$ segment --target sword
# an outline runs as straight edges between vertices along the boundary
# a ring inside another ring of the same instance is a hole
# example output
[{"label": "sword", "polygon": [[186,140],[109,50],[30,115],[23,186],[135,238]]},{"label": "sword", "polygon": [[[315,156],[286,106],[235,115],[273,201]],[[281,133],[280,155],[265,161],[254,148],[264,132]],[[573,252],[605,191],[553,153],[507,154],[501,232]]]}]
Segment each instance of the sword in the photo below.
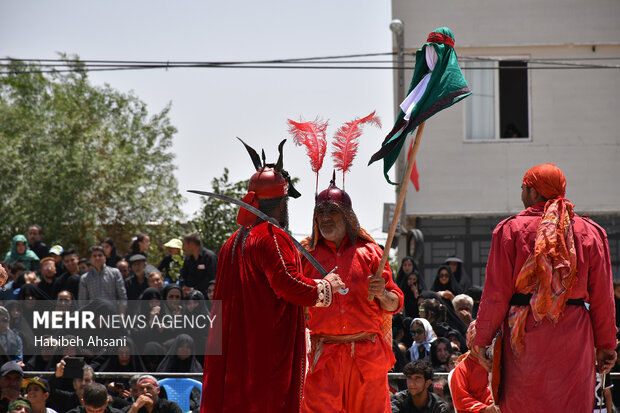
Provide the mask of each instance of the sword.
[{"label": "sword", "polygon": [[[294,244],[298,250],[313,266],[321,275],[323,278],[335,271],[339,267],[336,267],[329,272],[287,231],[276,222],[274,218],[270,217],[263,212],[253,206],[246,203],[241,200],[224,195],[205,191],[193,190],[188,190],[188,192],[219,199],[231,203],[235,204],[251,212],[263,220],[270,223],[284,232]],[[344,295],[348,293],[349,289],[348,288],[338,290],[338,293]]]}]

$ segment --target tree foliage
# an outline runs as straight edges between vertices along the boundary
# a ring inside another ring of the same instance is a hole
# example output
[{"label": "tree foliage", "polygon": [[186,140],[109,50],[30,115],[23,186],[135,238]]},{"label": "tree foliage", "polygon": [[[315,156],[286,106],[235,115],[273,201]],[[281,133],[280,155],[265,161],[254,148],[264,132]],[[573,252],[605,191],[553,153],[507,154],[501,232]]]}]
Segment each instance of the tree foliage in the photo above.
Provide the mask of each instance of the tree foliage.
[{"label": "tree foliage", "polygon": [[173,172],[176,168],[173,163],[174,155],[170,150],[175,129],[168,120],[169,105],[159,113],[149,115],[146,104],[132,93],[124,94],[114,90],[109,85],[97,86],[91,84],[78,59],[71,59],[73,71],[66,73],[42,73],[40,68],[16,61],[0,78],[0,197],[0,233],[2,246],[6,251],[14,234],[26,232],[29,224],[36,223],[44,226],[46,242],[70,246],[82,251],[105,236],[110,228],[121,227],[130,234],[148,222],[155,222],[165,226],[182,216],[179,206],[182,201]]},{"label": "tree foliage", "polygon": [[[203,197],[201,201],[201,209],[194,220],[194,225],[197,231],[201,236],[202,242],[205,247],[212,250],[217,253],[229,236],[237,230],[238,226],[236,220],[239,207],[233,204],[215,198]],[[249,182],[249,180],[234,182],[229,182],[229,171],[226,167],[221,177],[216,177],[211,181],[212,191],[224,195],[235,198],[240,199],[246,194]]]}]

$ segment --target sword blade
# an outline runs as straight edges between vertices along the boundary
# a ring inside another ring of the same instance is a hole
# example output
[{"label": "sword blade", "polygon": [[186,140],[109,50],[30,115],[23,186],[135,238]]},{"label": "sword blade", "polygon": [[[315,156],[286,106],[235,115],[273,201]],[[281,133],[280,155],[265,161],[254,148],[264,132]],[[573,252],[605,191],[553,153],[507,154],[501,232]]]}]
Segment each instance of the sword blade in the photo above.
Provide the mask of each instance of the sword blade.
[{"label": "sword blade", "polygon": [[240,200],[224,195],[205,191],[193,190],[188,190],[188,192],[194,193],[218,199],[235,204],[251,212],[260,218],[270,223],[285,232],[298,250],[317,270],[323,278],[334,270],[328,272],[301,244],[287,231],[283,228],[271,217],[254,207]]}]

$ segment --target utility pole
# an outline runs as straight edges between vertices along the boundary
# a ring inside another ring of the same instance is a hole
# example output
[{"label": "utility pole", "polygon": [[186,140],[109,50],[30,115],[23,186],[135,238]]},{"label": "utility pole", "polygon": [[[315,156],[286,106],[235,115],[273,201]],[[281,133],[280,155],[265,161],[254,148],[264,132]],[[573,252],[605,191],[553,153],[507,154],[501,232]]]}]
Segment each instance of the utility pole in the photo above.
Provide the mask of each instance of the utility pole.
[{"label": "utility pole", "polygon": [[[401,102],[405,99],[405,59],[404,24],[402,20],[398,19],[393,19],[388,27],[393,33],[395,38],[397,54],[396,59],[396,77],[397,87],[395,99],[395,118],[398,116]],[[407,218],[406,197],[400,215],[400,226],[397,230],[399,235],[398,240],[398,257],[399,261],[409,253],[406,250]],[[404,148],[398,158],[396,165],[396,175],[395,182],[400,182],[406,169],[406,160],[407,150]]]}]

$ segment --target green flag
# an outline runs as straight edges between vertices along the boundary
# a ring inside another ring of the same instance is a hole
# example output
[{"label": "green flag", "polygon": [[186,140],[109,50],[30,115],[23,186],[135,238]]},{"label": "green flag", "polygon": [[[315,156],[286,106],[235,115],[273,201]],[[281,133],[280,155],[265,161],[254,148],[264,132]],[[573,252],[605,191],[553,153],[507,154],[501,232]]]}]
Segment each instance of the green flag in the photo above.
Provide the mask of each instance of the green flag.
[{"label": "green flag", "polygon": [[426,43],[416,53],[416,61],[414,73],[409,89],[407,97],[401,104],[401,109],[394,126],[383,142],[381,149],[371,157],[370,164],[380,159],[384,159],[384,174],[387,182],[395,184],[389,180],[388,172],[395,163],[408,135],[419,125],[435,114],[459,101],[472,93],[468,86],[459,66],[454,46],[454,35],[448,27],[441,27],[430,33]]}]

